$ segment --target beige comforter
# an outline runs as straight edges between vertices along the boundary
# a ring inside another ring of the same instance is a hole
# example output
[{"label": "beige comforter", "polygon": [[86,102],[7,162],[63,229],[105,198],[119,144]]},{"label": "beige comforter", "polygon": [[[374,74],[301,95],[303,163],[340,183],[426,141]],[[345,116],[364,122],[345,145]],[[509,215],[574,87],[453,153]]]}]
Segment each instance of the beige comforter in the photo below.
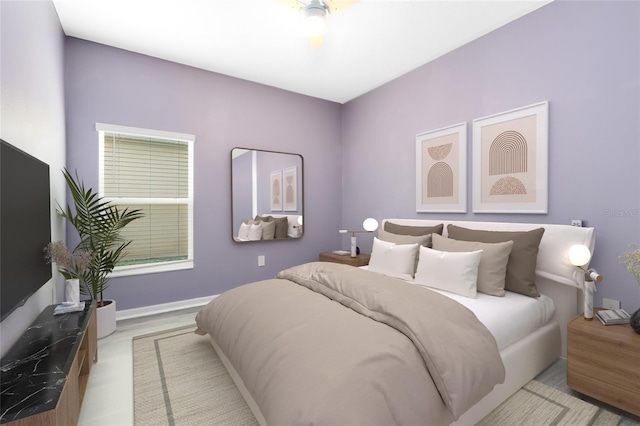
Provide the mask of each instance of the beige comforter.
[{"label": "beige comforter", "polygon": [[504,380],[504,369],[494,338],[469,310],[452,300],[422,287],[349,266],[315,261],[279,272],[277,278],[245,285],[223,293],[197,314],[196,321],[200,333],[209,333],[233,365],[257,404],[268,424],[387,424],[428,425],[449,424]]}]

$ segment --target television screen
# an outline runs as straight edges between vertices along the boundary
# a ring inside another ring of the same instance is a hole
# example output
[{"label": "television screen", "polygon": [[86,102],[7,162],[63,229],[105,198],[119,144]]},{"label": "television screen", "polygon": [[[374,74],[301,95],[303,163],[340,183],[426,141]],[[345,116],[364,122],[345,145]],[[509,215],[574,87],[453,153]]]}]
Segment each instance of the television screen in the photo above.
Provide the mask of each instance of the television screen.
[{"label": "television screen", "polygon": [[50,192],[49,165],[29,155],[0,139],[0,306],[0,322],[18,307],[23,305],[27,299],[52,278],[52,266],[45,261],[43,249],[51,240]]}]

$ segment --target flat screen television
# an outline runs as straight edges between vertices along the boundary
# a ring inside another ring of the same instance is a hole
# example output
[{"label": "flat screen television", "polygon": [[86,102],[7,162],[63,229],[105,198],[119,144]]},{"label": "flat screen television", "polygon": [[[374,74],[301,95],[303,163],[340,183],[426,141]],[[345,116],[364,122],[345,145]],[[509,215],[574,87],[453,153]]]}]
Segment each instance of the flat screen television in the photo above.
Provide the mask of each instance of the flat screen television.
[{"label": "flat screen television", "polygon": [[0,139],[0,315],[0,321],[4,319],[17,308],[23,305],[27,299],[52,278],[52,266],[45,261],[43,249],[51,240],[50,186],[49,166],[45,163]]}]

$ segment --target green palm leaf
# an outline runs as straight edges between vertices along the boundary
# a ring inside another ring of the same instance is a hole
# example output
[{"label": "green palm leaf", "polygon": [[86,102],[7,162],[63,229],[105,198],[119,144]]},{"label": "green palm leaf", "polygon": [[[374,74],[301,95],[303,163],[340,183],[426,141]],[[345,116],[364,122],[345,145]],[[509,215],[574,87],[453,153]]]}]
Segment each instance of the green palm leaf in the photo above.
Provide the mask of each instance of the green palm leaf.
[{"label": "green palm leaf", "polygon": [[76,171],[75,178],[71,175],[67,169],[63,169],[63,174],[70,192],[73,199],[73,210],[69,204],[66,209],[59,208],[58,213],[72,224],[78,233],[80,241],[74,250],[86,250],[93,254],[92,262],[81,278],[82,283],[81,292],[100,302],[103,298],[103,292],[108,287],[109,277],[118,262],[126,253],[125,249],[131,242],[121,238],[120,234],[124,227],[134,220],[143,217],[142,211],[137,209],[131,210],[126,208],[121,210],[110,202],[101,197],[90,188],[85,188]]}]

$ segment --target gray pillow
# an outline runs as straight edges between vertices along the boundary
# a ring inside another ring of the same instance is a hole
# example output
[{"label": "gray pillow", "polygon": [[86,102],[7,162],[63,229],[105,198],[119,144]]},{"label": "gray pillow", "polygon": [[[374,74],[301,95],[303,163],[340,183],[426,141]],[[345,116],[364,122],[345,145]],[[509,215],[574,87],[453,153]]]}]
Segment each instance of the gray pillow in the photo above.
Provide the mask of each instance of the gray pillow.
[{"label": "gray pillow", "polygon": [[271,221],[275,222],[275,239],[283,239],[288,238],[288,217],[282,217],[280,218],[276,217],[272,217]]},{"label": "gray pillow", "polygon": [[440,251],[453,252],[470,252],[482,250],[482,256],[478,267],[477,286],[477,291],[494,296],[504,296],[505,292],[505,284],[507,265],[513,245],[513,241],[509,241],[498,243],[487,243],[468,241],[461,241],[440,236],[436,233],[433,237],[433,248]]},{"label": "gray pillow", "polygon": [[535,271],[539,246],[545,228],[540,228],[529,231],[497,231],[475,230],[465,228],[450,224],[447,229],[449,237],[457,240],[474,241],[489,243],[495,243],[509,241],[514,241],[507,265],[505,289],[514,292],[533,297],[541,296],[535,284]]},{"label": "gray pillow", "polygon": [[274,239],[276,226],[276,222],[273,221],[269,222],[265,221],[261,221],[260,224],[262,227],[262,239],[265,240],[269,240]]},{"label": "gray pillow", "polygon": [[384,230],[391,233],[401,235],[409,235],[418,236],[430,234],[435,233],[442,235],[444,225],[440,224],[435,226],[411,226],[401,225],[393,223],[387,221],[384,226]]}]

